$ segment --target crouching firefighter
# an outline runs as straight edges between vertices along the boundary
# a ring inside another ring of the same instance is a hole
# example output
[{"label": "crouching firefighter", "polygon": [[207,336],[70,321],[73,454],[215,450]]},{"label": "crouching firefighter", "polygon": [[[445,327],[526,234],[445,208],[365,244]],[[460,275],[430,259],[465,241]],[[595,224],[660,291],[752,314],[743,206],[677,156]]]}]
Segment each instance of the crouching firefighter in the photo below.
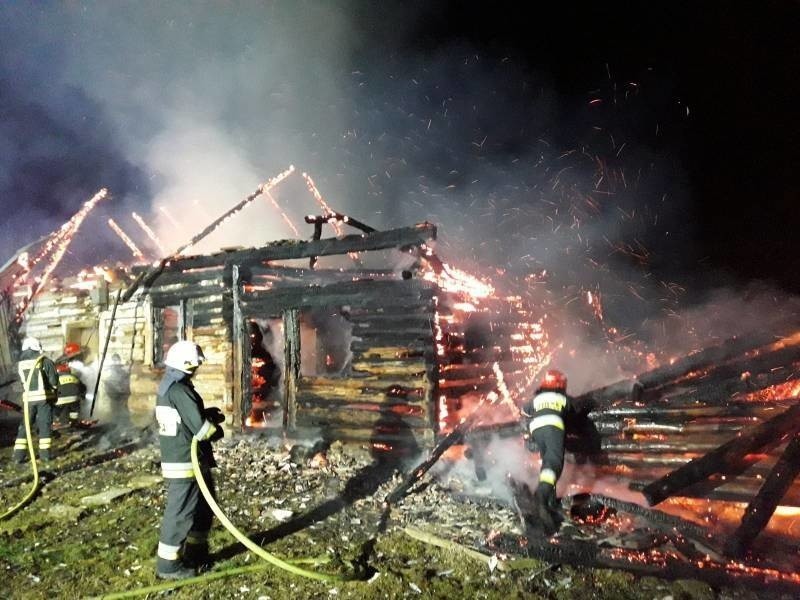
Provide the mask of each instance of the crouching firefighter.
[{"label": "crouching firefighter", "polygon": [[203,476],[213,494],[213,485],[210,469],[216,466],[210,443],[222,437],[223,433],[219,425],[223,419],[218,408],[205,410],[203,400],[193,386],[191,378],[205,359],[201,347],[190,341],[178,341],[169,350],[165,361],[166,370],[157,392],[156,418],[158,422],[162,473],[167,482],[167,498],[159,538],[156,575],[164,579],[182,579],[195,575],[195,569],[206,564],[208,559],[208,535],[212,521],[212,511],[201,493],[193,472],[191,457],[191,445],[194,438],[198,439],[198,458]]},{"label": "crouching firefighter", "polygon": [[74,343],[67,343],[64,349],[64,356],[56,365],[59,383],[59,393],[56,405],[56,416],[61,424],[76,425],[79,421],[79,411],[85,399],[86,387],[66,361],[81,355],[81,349],[79,345]]},{"label": "crouching firefighter", "polygon": [[[36,424],[39,438],[39,459],[48,462],[52,457],[51,453],[53,412],[58,396],[59,379],[54,362],[43,353],[41,344],[37,338],[28,337],[23,340],[18,369],[23,388],[23,401],[27,406],[31,431]],[[28,455],[26,427],[24,418],[18,429],[13,452],[13,460],[17,463],[25,462]]]},{"label": "crouching firefighter", "polygon": [[532,440],[538,448],[541,458],[541,467],[539,475],[539,483],[535,494],[539,518],[545,532],[550,535],[557,531],[563,518],[556,495],[556,485],[564,464],[565,434],[565,416],[572,408],[566,393],[567,380],[562,372],[548,369],[531,403],[530,420],[528,428]]}]

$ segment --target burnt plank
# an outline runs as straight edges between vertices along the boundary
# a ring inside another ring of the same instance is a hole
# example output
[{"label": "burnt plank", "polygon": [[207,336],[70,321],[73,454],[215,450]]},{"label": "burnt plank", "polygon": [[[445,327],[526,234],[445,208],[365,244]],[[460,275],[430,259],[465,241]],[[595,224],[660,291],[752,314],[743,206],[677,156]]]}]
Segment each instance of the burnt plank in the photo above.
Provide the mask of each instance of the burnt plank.
[{"label": "burnt plank", "polygon": [[341,238],[329,238],[309,241],[283,240],[261,247],[223,252],[205,256],[195,256],[173,260],[164,270],[168,271],[207,267],[225,264],[237,264],[242,265],[263,263],[267,261],[282,260],[344,254],[351,252],[361,252],[408,246],[419,246],[436,237],[436,227],[428,222],[414,226],[362,234],[347,235]]},{"label": "burnt plank", "polygon": [[716,473],[733,473],[739,468],[745,456],[768,446],[773,447],[781,442],[782,438],[800,430],[800,404],[796,404],[784,412],[773,418],[747,430],[700,458],[692,460],[687,464],[645,487],[643,493],[648,502],[652,506],[677,493],[684,488],[702,481]]}]

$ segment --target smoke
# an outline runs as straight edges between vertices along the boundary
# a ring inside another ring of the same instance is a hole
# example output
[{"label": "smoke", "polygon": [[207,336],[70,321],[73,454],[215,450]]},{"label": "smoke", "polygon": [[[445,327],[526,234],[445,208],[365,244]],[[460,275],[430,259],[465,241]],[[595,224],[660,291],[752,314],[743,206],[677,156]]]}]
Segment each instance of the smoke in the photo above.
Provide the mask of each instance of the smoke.
[{"label": "smoke", "polygon": [[[0,242],[2,256],[61,225],[99,187],[108,187],[114,197],[87,220],[63,269],[132,256],[105,224],[110,215],[152,259],[160,253],[129,216],[134,210],[152,227],[165,247],[173,250],[289,164],[312,175],[330,205],[376,227],[396,227],[429,219],[441,226],[437,250],[442,257],[511,283],[546,271],[547,301],[540,304],[560,324],[564,358],[575,356],[599,368],[571,379],[587,387],[645,367],[647,351],[609,351],[620,339],[644,345],[663,340],[689,290],[705,291],[719,284],[720,277],[704,268],[693,242],[697,232],[689,182],[680,152],[690,119],[669,77],[644,62],[617,77],[613,64],[565,87],[554,67],[556,57],[537,58],[451,36],[439,39],[424,28],[447,18],[423,2],[374,9],[356,1],[212,4],[211,2],[54,4],[35,9],[11,3],[0,6],[0,111],[0,191],[9,233]],[[222,247],[255,245],[295,235],[267,197],[261,197],[188,252],[208,252]],[[310,233],[301,216],[320,211],[298,174],[275,190],[272,197],[304,236]],[[587,289],[602,296],[606,324],[599,324],[582,304]],[[679,335],[671,334],[670,348],[677,348]]]}]

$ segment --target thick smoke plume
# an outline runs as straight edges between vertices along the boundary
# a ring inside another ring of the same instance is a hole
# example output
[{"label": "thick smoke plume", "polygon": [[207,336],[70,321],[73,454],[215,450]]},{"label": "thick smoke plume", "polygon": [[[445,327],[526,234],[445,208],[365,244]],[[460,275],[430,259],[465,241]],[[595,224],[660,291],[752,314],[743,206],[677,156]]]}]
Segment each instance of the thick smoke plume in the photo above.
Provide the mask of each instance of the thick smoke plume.
[{"label": "thick smoke plume", "polygon": [[[394,227],[427,220],[440,224],[439,254],[459,258],[461,267],[490,273],[495,279],[524,284],[535,274],[541,283],[522,291],[560,322],[564,355],[603,365],[603,372],[573,376],[579,387],[595,385],[646,366],[646,351],[597,362],[618,344],[651,343],[673,323],[685,290],[710,285],[693,245],[691,194],[678,152],[690,111],[671,91],[669,79],[646,65],[618,80],[612,64],[587,81],[582,92],[560,90],[547,70],[501,48],[479,48],[464,40],[433,44],[414,36],[433,10],[421,2],[369,10],[366,3],[344,0],[333,2],[204,3],[71,3],[32,7],[10,3],[0,7],[0,111],[0,190],[8,232],[0,241],[1,256],[58,227],[99,187],[108,187],[114,199],[88,219],[63,268],[86,266],[109,259],[131,262],[130,253],[105,225],[112,216],[152,260],[162,254],[130,217],[134,211],[150,225],[166,248],[175,249],[290,163],[312,175],[331,206],[376,227]],[[268,198],[260,198],[192,250],[202,253],[229,246],[255,245],[295,235]],[[305,236],[304,215],[321,211],[297,175],[274,191],[273,199]],[[588,291],[602,298],[605,323],[601,323],[582,305]]]}]

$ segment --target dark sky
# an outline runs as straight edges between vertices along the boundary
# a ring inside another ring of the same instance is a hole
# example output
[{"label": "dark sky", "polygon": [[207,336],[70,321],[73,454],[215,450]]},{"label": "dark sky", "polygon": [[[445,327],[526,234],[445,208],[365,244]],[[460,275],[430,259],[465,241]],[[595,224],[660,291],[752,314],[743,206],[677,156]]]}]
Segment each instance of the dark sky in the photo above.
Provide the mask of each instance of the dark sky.
[{"label": "dark sky", "polygon": [[[512,56],[528,73],[546,73],[562,105],[585,102],[590,88],[600,85],[606,72],[621,88],[625,82],[646,80],[650,86],[647,111],[662,121],[667,139],[660,148],[682,161],[688,176],[692,227],[701,259],[742,279],[773,278],[792,291],[800,290],[796,273],[800,264],[800,246],[794,236],[800,225],[800,3],[796,1],[700,2],[658,2],[526,3],[531,12],[523,16],[519,2],[473,3],[453,2],[435,3],[399,42],[429,54],[455,41],[466,41],[492,56]],[[552,137],[568,146],[574,132],[567,126],[563,132],[552,131]],[[678,125],[675,104],[686,109],[688,118]]]},{"label": "dark sky", "polygon": [[[128,216],[134,209],[182,241],[205,223],[197,214],[217,215],[291,162],[309,171],[334,205],[378,226],[397,226],[428,219],[441,224],[444,252],[522,273],[545,268],[587,288],[634,289],[657,296],[674,283],[693,292],[765,278],[791,292],[799,291],[797,246],[800,157],[797,109],[800,104],[800,4],[792,1],[734,2],[369,2],[357,0],[322,3],[301,0],[296,2],[230,3],[53,3],[2,5],[0,18],[0,202],[5,212],[0,257],[58,226],[100,187],[108,186],[115,198],[100,209],[73,252],[86,260],[127,255],[103,221],[113,215],[144,247],[148,245]],[[160,218],[158,206],[167,206],[183,220],[199,219],[180,234]],[[297,218],[311,208],[285,194],[280,200]],[[258,240],[288,235],[276,224]],[[203,211],[186,208],[190,197]]]}]

